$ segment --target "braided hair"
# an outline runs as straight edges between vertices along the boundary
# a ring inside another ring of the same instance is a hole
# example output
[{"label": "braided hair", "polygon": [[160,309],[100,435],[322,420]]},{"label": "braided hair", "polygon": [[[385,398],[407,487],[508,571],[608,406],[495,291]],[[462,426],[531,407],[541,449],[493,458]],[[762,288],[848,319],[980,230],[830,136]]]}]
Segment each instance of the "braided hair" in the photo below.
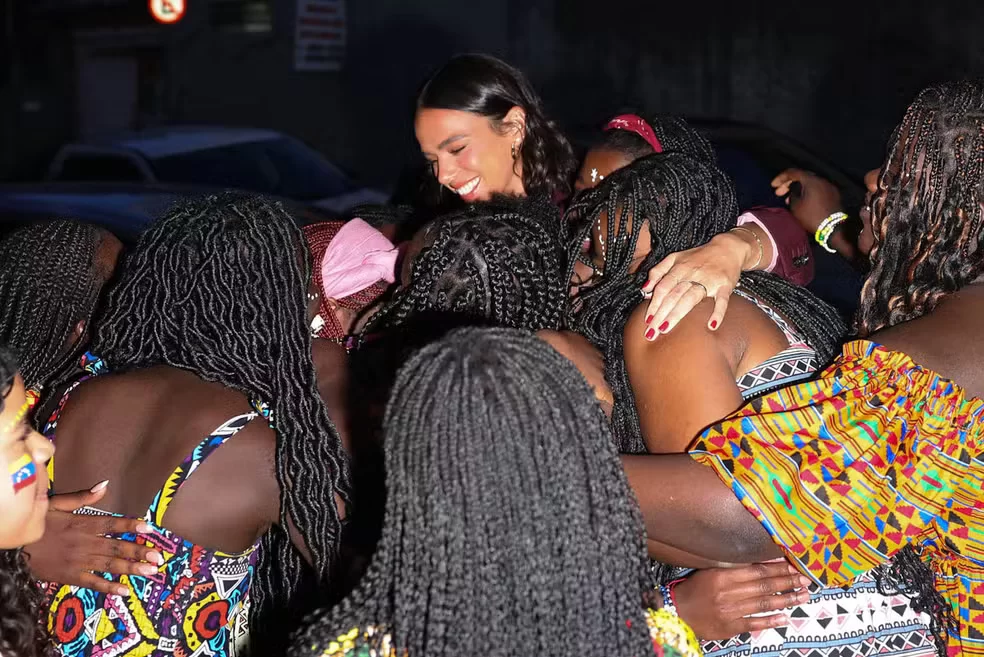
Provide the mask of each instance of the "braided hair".
[{"label": "braided hair", "polygon": [[125,263],[121,283],[112,291],[107,315],[99,327],[95,351],[114,368],[129,370],[161,364],[188,370],[205,380],[217,382],[270,405],[276,437],[276,474],[281,493],[281,522],[263,537],[259,564],[251,588],[251,641],[258,654],[276,654],[269,641],[282,641],[298,610],[304,566],[285,529],[292,520],[311,554],[317,583],[327,583],[337,550],[341,524],[333,493],[348,497],[348,470],[340,438],[318,394],[305,299],[312,271],[302,232],[280,204],[237,192],[195,198],[176,205],[145,232]]},{"label": "braided hair", "polygon": [[476,204],[441,218],[424,228],[423,248],[413,261],[409,284],[397,291],[389,303],[370,318],[362,335],[402,325],[423,314],[452,313],[490,322],[497,325],[535,330],[561,328],[567,303],[565,246],[561,237],[560,218],[555,206],[534,198],[514,200],[500,198],[489,202]]},{"label": "braided hair", "polygon": [[469,112],[486,117],[497,127],[515,106],[525,111],[525,132],[520,151],[524,192],[530,196],[540,194],[550,198],[569,196],[576,163],[572,147],[553,121],[547,120],[541,99],[523,74],[519,70],[492,56],[479,54],[466,54],[453,57],[425,84],[417,99],[417,109],[443,109]]},{"label": "braided hair", "polygon": [[27,388],[40,390],[53,384],[75,364],[79,347],[73,348],[73,333],[80,321],[89,322],[95,313],[101,291],[108,277],[97,271],[94,260],[105,233],[95,226],[74,221],[60,220],[33,224],[12,233],[0,241],[0,341],[17,352],[21,364],[20,371]]},{"label": "braided hair", "polygon": [[874,246],[870,255],[872,267],[863,289],[859,313],[859,333],[864,336],[924,315],[932,311],[942,299],[984,275],[984,106],[984,80],[953,82],[923,90],[908,109],[891,142],[888,157],[880,171],[877,194],[870,207]]},{"label": "braided hair", "polygon": [[[7,657],[39,657],[44,654],[47,641],[41,620],[42,596],[28,568],[27,561],[20,549],[0,550],[0,655]],[[4,409],[6,400],[17,373],[17,364],[13,351],[0,344],[0,412]]]},{"label": "braided hair", "polygon": [[[579,291],[577,308],[572,309],[569,324],[605,353],[606,377],[615,398],[612,425],[616,443],[622,452],[645,452],[636,405],[624,361],[623,340],[625,323],[641,300],[640,292],[649,270],[669,254],[701,245],[735,225],[738,210],[731,180],[711,162],[700,160],[679,151],[648,156],[610,175],[598,187],[588,190],[573,201],[565,217],[580,229],[571,241],[570,252],[573,257],[606,215],[610,219],[603,238],[604,248],[602,270],[591,280],[592,285]],[[747,272],[740,277],[742,289],[786,317],[816,351],[819,361],[825,363],[833,357],[846,328],[834,309],[815,298],[810,292],[765,272]],[[643,224],[648,225],[652,248],[634,274],[631,270],[633,257]],[[573,263],[568,274],[573,276]]]},{"label": "braided hair", "polygon": [[[647,121],[659,141],[664,153],[681,152],[703,161],[712,163],[716,163],[716,155],[710,142],[684,119],[675,115],[658,114]],[[638,134],[625,129],[610,129],[604,131],[593,146],[594,149],[618,152],[631,161],[654,154],[653,147]]]},{"label": "braided hair", "polygon": [[333,610],[321,613],[295,641],[291,656],[321,654],[327,645],[356,626],[364,632],[359,641],[378,648],[388,637],[396,654],[424,657],[539,655],[545,657],[591,654],[636,655],[653,654],[643,614],[646,574],[644,526],[607,431],[607,422],[584,379],[568,360],[528,332],[512,329],[459,329],[419,351],[402,369],[386,411],[386,509],[382,540],[361,586]]}]

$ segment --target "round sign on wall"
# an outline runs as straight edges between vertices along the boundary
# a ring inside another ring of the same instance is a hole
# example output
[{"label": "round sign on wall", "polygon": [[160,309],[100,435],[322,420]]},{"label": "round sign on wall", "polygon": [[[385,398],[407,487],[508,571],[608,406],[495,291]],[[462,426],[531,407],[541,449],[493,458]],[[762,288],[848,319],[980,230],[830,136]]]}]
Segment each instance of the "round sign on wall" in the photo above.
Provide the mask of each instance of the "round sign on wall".
[{"label": "round sign on wall", "polygon": [[185,0],[149,0],[149,9],[154,19],[160,23],[167,24],[172,24],[178,22],[184,16],[186,3]]}]

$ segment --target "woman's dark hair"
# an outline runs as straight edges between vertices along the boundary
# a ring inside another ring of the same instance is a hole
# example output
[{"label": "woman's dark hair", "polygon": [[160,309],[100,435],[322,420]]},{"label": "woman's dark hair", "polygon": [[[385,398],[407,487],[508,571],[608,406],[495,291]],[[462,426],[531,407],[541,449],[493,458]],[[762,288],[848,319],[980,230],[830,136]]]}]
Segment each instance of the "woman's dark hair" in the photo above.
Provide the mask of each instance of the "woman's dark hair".
[{"label": "woman's dark hair", "polygon": [[254,196],[229,193],[192,199],[175,206],[145,232],[124,265],[120,284],[111,292],[108,313],[99,328],[94,350],[114,369],[129,370],[163,364],[193,372],[204,380],[217,382],[270,405],[276,437],[276,474],[281,492],[281,524],[266,533],[250,594],[252,602],[250,631],[254,654],[275,654],[305,602],[298,589],[306,575],[301,555],[291,544],[286,529],[291,520],[303,538],[313,560],[315,584],[327,584],[338,546],[341,527],[333,493],[348,497],[348,467],[339,436],[318,393],[307,316],[307,292],[311,275],[309,257],[301,230],[280,205]]},{"label": "woman's dark hair", "polygon": [[[388,634],[396,654],[423,657],[539,655],[545,657],[595,654],[604,645],[606,654],[642,656],[653,651],[643,614],[646,574],[644,526],[607,431],[607,423],[590,389],[575,367],[547,344],[523,330],[470,328],[457,330],[418,352],[401,370],[386,412],[386,486],[388,493],[382,539],[362,585],[336,608],[321,614],[295,641],[291,656],[322,654],[327,645],[356,626],[363,633],[354,640],[378,649]],[[373,636],[365,640],[369,625],[375,628]]]},{"label": "woman's dark hair", "polygon": [[55,383],[75,365],[80,348],[73,345],[73,333],[80,321],[91,322],[108,276],[97,271],[94,260],[105,232],[93,225],[72,221],[61,220],[33,224],[12,233],[0,241],[0,341],[16,351],[21,364],[21,374],[27,387],[40,390]]},{"label": "woman's dark hair", "polygon": [[[659,114],[647,120],[659,141],[664,153],[677,152],[684,153],[704,162],[716,163],[716,155],[709,141],[686,121],[679,116]],[[604,130],[593,146],[594,149],[618,152],[633,161],[655,153],[652,146],[644,139],[632,131],[621,129]]]},{"label": "woman's dark hair", "polygon": [[[625,324],[633,311],[643,300],[640,291],[650,269],[671,253],[696,247],[734,226],[738,215],[734,189],[728,177],[713,164],[678,151],[648,156],[608,176],[597,188],[587,190],[573,201],[567,212],[567,220],[580,228],[570,245],[570,254],[577,254],[603,215],[608,217],[602,273],[590,281],[594,284],[579,291],[577,308],[568,323],[605,353],[606,378],[615,398],[612,420],[613,435],[621,452],[645,452],[636,405],[624,361],[623,342]],[[804,289],[765,272],[752,272],[741,275],[741,289],[778,312],[803,334],[823,364],[832,358],[846,330],[836,311]],[[635,273],[629,273],[642,226],[648,224],[652,249]],[[634,221],[635,217],[645,217],[645,221]]]},{"label": "woman's dark hair", "polygon": [[519,70],[492,56],[477,54],[467,54],[454,57],[447,63],[427,82],[418,96],[417,108],[457,110],[488,117],[495,129],[504,129],[502,122],[511,109],[518,107],[525,111],[525,129],[519,155],[522,162],[522,174],[524,189],[528,196],[543,195],[552,198],[569,196],[576,163],[572,147],[553,122],[547,119],[540,99],[527,79]]},{"label": "woman's dark hair", "polygon": [[[42,625],[42,600],[41,593],[28,568],[26,559],[20,549],[0,550],[0,655],[7,657],[39,657],[46,653],[47,638]],[[0,345],[0,412],[2,412],[17,372],[17,363],[14,353],[4,345]]]},{"label": "woman's dark hair", "polygon": [[944,297],[977,280],[984,271],[984,81],[976,80],[950,83],[925,89],[908,109],[891,142],[888,157],[881,170],[871,212],[874,246],[870,255],[872,267],[863,289],[859,311],[859,333],[864,336],[924,315],[932,311]]},{"label": "woman's dark hair", "polygon": [[441,218],[425,227],[424,245],[412,264],[410,283],[396,292],[390,302],[371,318],[364,329],[363,335],[402,325],[425,314],[453,314],[498,325],[533,330],[562,328],[567,302],[566,253],[561,234],[560,217],[555,207],[538,197],[518,200],[499,199],[488,203],[480,203]]}]

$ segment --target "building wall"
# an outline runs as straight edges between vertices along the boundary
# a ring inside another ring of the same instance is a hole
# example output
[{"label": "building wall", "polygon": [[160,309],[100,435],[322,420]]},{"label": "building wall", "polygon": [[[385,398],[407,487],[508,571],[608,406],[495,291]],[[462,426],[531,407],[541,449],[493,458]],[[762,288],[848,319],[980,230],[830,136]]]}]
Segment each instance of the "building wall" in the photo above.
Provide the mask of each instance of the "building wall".
[{"label": "building wall", "polygon": [[349,169],[371,181],[393,181],[416,148],[412,136],[413,98],[423,78],[456,51],[472,49],[504,54],[508,44],[506,14],[497,0],[473,0],[469,4],[447,0],[429,0],[409,12],[405,0],[363,0],[347,2],[348,41],[345,65],[341,72],[298,72],[293,69],[295,1],[285,0],[275,3],[274,30],[270,35],[213,34],[208,39],[195,35],[195,30],[207,31],[206,24],[191,28],[180,43],[171,43],[170,93],[171,113],[176,121],[229,123],[281,129],[303,139]]},{"label": "building wall", "polygon": [[[413,99],[425,76],[455,52],[484,51],[503,56],[527,72],[543,96],[551,115],[572,132],[582,132],[623,107],[763,123],[790,135],[858,174],[881,161],[887,136],[916,92],[932,81],[984,73],[984,52],[977,47],[977,33],[984,22],[984,4],[970,0],[884,0],[865,3],[829,0],[819,5],[763,0],[674,3],[657,0],[607,0],[603,3],[565,0],[348,0],[348,56],[341,72],[296,72],[293,68],[295,0],[274,0],[273,32],[264,35],[220,33],[209,28],[206,1],[188,3],[189,13],[179,26],[153,31],[164,48],[159,115],[171,122],[212,122],[280,129],[304,139],[353,172],[373,182],[392,182],[417,151],[412,134]],[[9,118],[18,99],[0,88],[0,136],[7,135],[2,162],[36,162],[49,154],[55,141],[71,138],[74,117],[71,46],[72,25],[62,23],[24,44],[24,61],[35,61],[41,51],[48,63],[44,79],[24,80],[49,102],[41,112],[15,123]],[[16,151],[11,155],[9,134],[18,137]]]}]

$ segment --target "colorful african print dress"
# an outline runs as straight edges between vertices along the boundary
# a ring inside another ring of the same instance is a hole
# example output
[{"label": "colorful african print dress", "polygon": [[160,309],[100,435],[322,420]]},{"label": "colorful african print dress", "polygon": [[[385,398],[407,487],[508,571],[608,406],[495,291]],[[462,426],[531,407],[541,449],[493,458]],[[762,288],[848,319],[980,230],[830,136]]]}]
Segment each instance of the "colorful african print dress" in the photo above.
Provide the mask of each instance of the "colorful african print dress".
[{"label": "colorful african print dress", "polygon": [[[320,657],[397,657],[398,653],[392,643],[391,636],[380,628],[372,625],[361,627],[353,627],[324,646],[318,645],[305,646],[305,651],[309,649],[311,654]],[[656,657],[701,657],[701,651],[695,635],[688,625],[674,613],[647,609],[645,613],[647,625]],[[405,650],[402,657],[408,657]]]},{"label": "colorful african print dress", "polygon": [[[984,656],[984,401],[969,397],[958,385],[914,363],[909,357],[864,340],[847,344],[842,355],[815,380],[759,398],[700,437],[690,451],[694,459],[713,468],[801,570],[823,587],[849,587],[869,579],[874,568],[889,562],[903,547],[912,546],[934,574],[936,588],[950,607],[955,621],[947,633],[948,655]],[[849,650],[852,633],[842,643]]]},{"label": "colorful african print dress", "polygon": [[[248,592],[258,556],[258,543],[243,553],[231,554],[204,548],[177,536],[163,527],[163,520],[170,504],[182,486],[209,456],[257,417],[270,417],[266,404],[253,404],[254,411],[229,419],[207,436],[175,470],[155,497],[144,519],[154,530],[148,535],[123,534],[118,540],[138,542],[163,554],[164,562],[153,576],[103,576],[110,581],[117,581],[131,590],[128,597],[103,594],[89,589],[52,583],[43,585],[48,610],[47,628],[59,654],[68,657],[139,657],[154,656],[197,657],[201,656],[232,657],[247,642]],[[45,428],[45,434],[54,442],[59,416],[72,391],[89,377],[85,377],[69,388]],[[86,370],[94,375],[108,372],[103,362],[95,359]],[[76,513],[92,515],[114,515],[98,509],[86,507]],[[49,461],[49,482],[54,483],[54,462]]]}]

